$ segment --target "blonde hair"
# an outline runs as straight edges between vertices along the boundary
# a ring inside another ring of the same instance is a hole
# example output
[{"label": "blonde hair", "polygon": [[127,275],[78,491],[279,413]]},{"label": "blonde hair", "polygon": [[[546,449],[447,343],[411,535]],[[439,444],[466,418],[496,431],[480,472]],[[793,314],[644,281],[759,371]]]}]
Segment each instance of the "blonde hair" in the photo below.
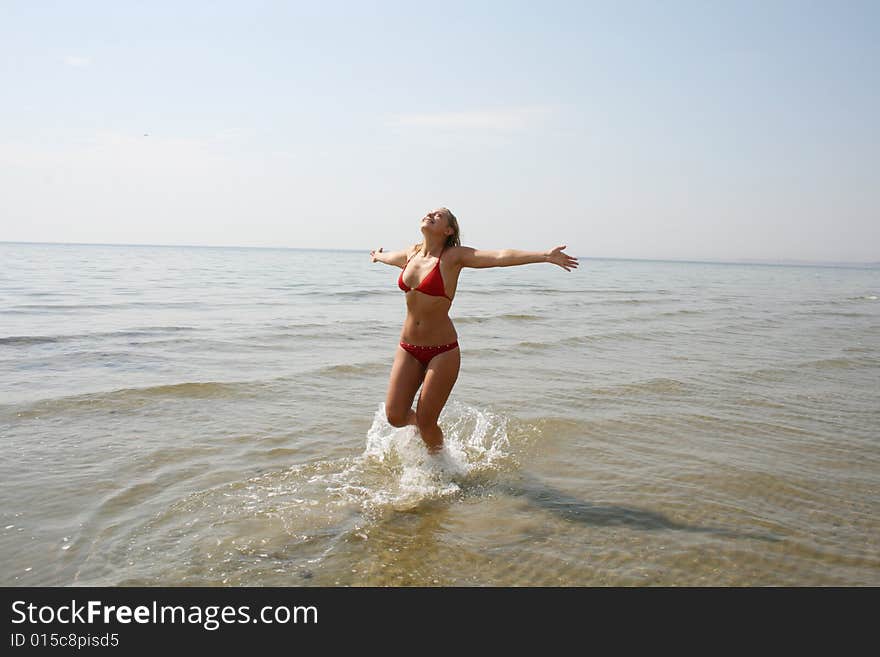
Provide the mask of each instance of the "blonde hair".
[{"label": "blonde hair", "polygon": [[[449,226],[453,229],[453,233],[447,237],[444,248],[452,246],[461,246],[459,225],[457,219],[449,209],[444,207],[442,209],[446,211]],[[424,240],[423,240],[413,245],[413,252],[420,251],[424,246]]]}]

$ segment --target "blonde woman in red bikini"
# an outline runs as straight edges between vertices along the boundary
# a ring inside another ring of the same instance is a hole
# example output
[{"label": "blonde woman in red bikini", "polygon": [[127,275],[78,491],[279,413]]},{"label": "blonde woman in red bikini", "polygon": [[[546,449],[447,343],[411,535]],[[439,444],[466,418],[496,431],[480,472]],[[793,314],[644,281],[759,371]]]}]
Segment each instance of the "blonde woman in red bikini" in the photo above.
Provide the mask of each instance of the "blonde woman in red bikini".
[{"label": "blonde woman in red bikini", "polygon": [[[407,249],[395,252],[385,252],[380,248],[371,252],[372,262],[380,262],[402,268],[397,284],[406,295],[407,313],[391,371],[385,406],[388,422],[396,428],[415,424],[430,454],[441,452],[443,445],[443,433],[436,422],[448,398],[459,373],[460,359],[456,330],[448,314],[455,293],[460,272],[463,267],[479,268],[502,267],[543,262],[553,263],[569,271],[578,266],[577,259],[563,253],[564,245],[547,252],[512,250],[480,250],[460,245],[458,221],[447,208],[440,208],[427,213],[420,221],[423,241]],[[411,408],[415,393],[421,384],[421,389],[416,410]]]}]

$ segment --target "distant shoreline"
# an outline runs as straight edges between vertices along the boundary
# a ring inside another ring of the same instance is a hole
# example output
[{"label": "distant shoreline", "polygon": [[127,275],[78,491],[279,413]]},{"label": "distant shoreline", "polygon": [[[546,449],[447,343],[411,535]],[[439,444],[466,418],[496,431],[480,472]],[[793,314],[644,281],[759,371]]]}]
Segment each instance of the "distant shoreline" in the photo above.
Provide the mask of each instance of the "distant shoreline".
[{"label": "distant shoreline", "polygon": [[[642,262],[658,262],[704,264],[786,266],[864,268],[880,268],[880,261],[862,262],[779,259],[710,259],[636,258],[601,256],[588,256],[576,255],[579,259]],[[266,246],[200,245],[194,244],[152,244],[106,243],[48,242],[16,241],[4,241],[0,240],[0,244],[22,245],[58,246],[142,247],[153,248],[193,248],[247,250],[273,250],[296,251],[369,253],[370,248],[358,249],[300,247]]]}]

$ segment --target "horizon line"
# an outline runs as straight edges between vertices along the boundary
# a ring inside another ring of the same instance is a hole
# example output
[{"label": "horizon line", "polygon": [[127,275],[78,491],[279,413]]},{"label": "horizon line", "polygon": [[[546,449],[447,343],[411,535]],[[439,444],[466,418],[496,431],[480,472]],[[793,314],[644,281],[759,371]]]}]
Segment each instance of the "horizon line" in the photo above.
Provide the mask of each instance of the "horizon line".
[{"label": "horizon line", "polygon": [[[576,255],[578,259],[689,263],[724,264],[743,264],[805,266],[843,266],[875,268],[880,266],[880,261],[846,261],[781,258],[714,258],[708,257],[695,259],[689,258],[631,257],[613,256],[584,256]],[[364,252],[369,253],[369,249],[313,247],[221,245],[187,244],[121,243],[83,242],[66,242],[16,241],[0,240],[0,244],[43,245],[58,246],[95,246],[181,248],[236,249],[281,250],[335,252]]]}]

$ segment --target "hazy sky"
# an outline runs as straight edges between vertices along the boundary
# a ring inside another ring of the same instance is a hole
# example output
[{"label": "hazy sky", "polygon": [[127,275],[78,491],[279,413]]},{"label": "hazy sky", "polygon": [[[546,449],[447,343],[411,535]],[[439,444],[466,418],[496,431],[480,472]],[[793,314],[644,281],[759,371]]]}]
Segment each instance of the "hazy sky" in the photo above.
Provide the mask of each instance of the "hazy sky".
[{"label": "hazy sky", "polygon": [[535,2],[242,2],[59,2],[0,1],[0,240],[397,249],[420,238],[418,219],[429,209],[445,204],[459,217],[465,245],[540,250],[566,243],[571,254],[588,257],[681,258],[764,258],[853,261],[880,260],[880,2]]}]

